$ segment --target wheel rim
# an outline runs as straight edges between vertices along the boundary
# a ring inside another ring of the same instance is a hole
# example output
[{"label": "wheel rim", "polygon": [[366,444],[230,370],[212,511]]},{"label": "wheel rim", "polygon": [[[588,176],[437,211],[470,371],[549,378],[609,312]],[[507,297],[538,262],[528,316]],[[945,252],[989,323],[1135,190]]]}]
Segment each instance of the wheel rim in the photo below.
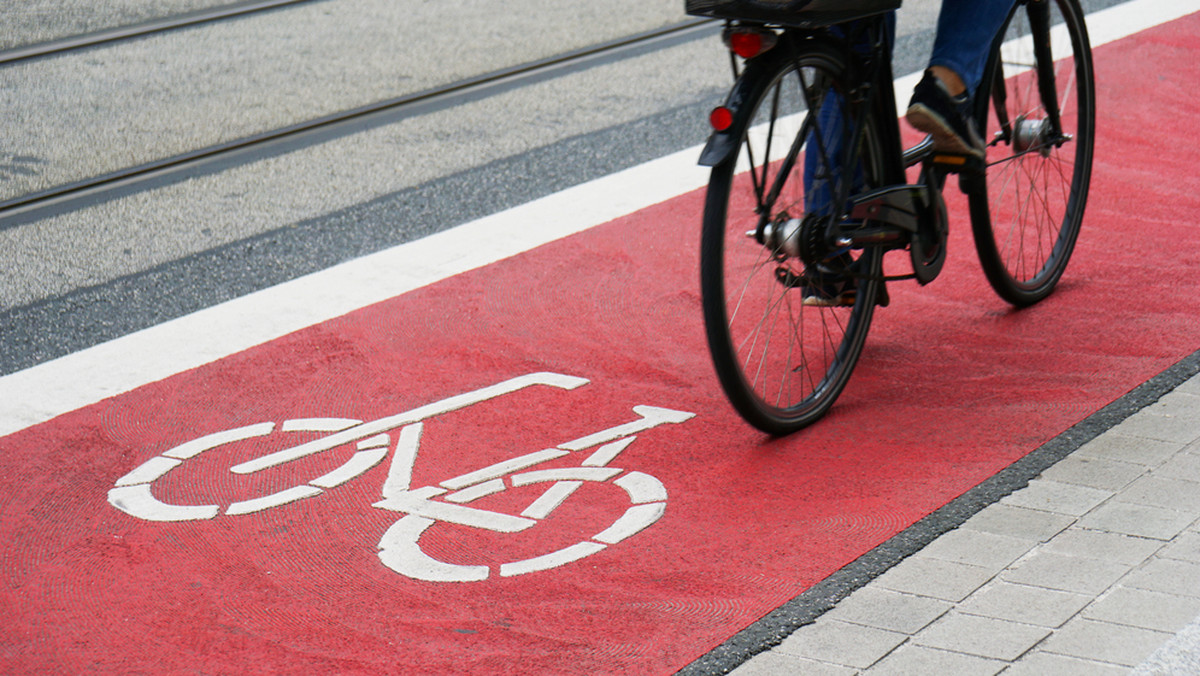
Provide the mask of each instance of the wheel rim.
[{"label": "wheel rim", "polygon": [[[839,394],[860,352],[874,302],[878,282],[859,282],[856,303],[850,307],[816,307],[803,304],[804,287],[813,274],[798,253],[819,228],[796,226],[808,213],[829,212],[827,197],[843,179],[830,159],[838,144],[823,121],[801,113],[806,107],[799,82],[807,83],[814,110],[827,112],[817,117],[833,118],[841,113],[839,98],[820,99],[831,79],[828,72],[812,66],[786,71],[766,89],[743,145],[725,204],[720,263],[724,330],[720,332],[741,382],[740,392],[726,388],[736,406],[741,396],[750,399],[738,408],[749,407],[773,420],[792,422],[818,418]],[[782,159],[803,128],[820,130],[819,136],[811,134],[803,152],[820,157],[808,171],[816,178],[806,194],[803,161],[798,161],[788,174],[777,199],[767,204],[766,219],[760,217],[763,193],[769,193],[783,167]],[[877,270],[877,252],[855,264],[856,269]],[[863,255],[859,251],[828,262],[830,267],[844,266]],[[767,244],[760,243],[757,235],[765,220]]]},{"label": "wheel rim", "polygon": [[1091,152],[1090,84],[1081,70],[1058,3],[1050,2],[1056,83],[1063,137],[1051,138],[1047,113],[1039,95],[1028,16],[1024,11],[1015,12],[1005,34],[998,76],[1005,78],[1010,133],[1003,133],[994,105],[988,106],[988,121],[984,138],[989,138],[987,183],[992,237],[999,261],[1008,277],[1017,289],[1034,290],[1055,284],[1072,250],[1082,217]]}]

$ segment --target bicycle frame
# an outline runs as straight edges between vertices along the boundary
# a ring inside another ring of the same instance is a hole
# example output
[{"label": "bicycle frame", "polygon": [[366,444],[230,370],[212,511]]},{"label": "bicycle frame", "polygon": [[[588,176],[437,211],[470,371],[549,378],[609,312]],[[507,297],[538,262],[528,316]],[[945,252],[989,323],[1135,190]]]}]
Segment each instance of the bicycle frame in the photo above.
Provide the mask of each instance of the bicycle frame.
[{"label": "bicycle frame", "polygon": [[[883,13],[851,22],[818,27],[781,27],[774,48],[797,60],[803,48],[818,42],[841,53],[856,84],[852,99],[846,102],[855,125],[844,136],[842,156],[830,164],[848,166],[862,138],[867,118],[874,118],[882,152],[884,187],[853,196],[849,180],[839,182],[832,203],[852,205],[844,214],[833,209],[826,220],[825,239],[848,248],[882,247],[886,250],[913,247],[914,274],[885,277],[886,282],[914,278],[923,285],[935,279],[944,261],[944,239],[948,226],[941,194],[947,174],[958,173],[962,192],[986,191],[984,162],[969,157],[937,155],[929,138],[910,148],[903,149],[893,82],[891,39]],[[1061,130],[1050,38],[1049,6],[1042,0],[1017,0],[1012,11],[1028,11],[1034,45],[1040,97],[1047,113],[1048,137],[1057,146],[1070,139]],[[769,188],[753,177],[761,217],[755,235],[760,244],[766,244],[771,208],[810,136],[819,142],[815,151],[827,158],[817,115],[809,115]],[[700,158],[701,165],[714,167],[730,159],[740,141],[724,131],[712,133]],[[1003,133],[991,143],[1013,143],[1015,133],[1003,105],[1007,98],[1003,77],[997,79],[989,99],[994,101]],[[740,90],[755,77],[742,77],[733,58],[735,84],[725,105],[735,119],[748,114],[748,97]],[[726,35],[735,29],[754,29],[759,24],[727,21]],[[923,164],[920,181],[908,183],[906,169]],[[999,55],[1004,35],[997,35],[988,59],[992,64]],[[807,106],[812,111],[814,102],[806,82],[800,82]],[[845,226],[842,222],[845,217],[859,224],[870,220],[875,226]],[[747,72],[755,66],[755,58],[747,61]],[[758,58],[781,58],[777,54]]]},{"label": "bicycle frame", "polygon": [[[844,133],[840,157],[828,164],[849,167],[857,145],[862,142],[867,118],[883,121],[875,128],[883,157],[882,182],[889,187],[863,195],[851,195],[851,181],[839,181],[832,195],[832,204],[852,204],[851,216],[858,219],[869,214],[874,221],[884,220],[891,226],[886,232],[876,228],[854,233],[841,232],[844,213],[832,208],[825,223],[827,240],[840,240],[848,247],[882,246],[886,248],[903,248],[920,226],[919,214],[925,209],[914,204],[914,191],[919,202],[932,202],[925,194],[925,185],[907,185],[905,171],[908,166],[928,159],[931,149],[926,143],[911,154],[902,152],[896,103],[893,94],[890,36],[885,23],[885,15],[876,15],[845,25],[810,28],[784,27],[772,54],[756,57],[762,59],[798,58],[801,52],[817,43],[842,55],[856,85],[844,102],[854,123],[853,128]],[[828,159],[817,115],[810,115],[784,158],[771,186],[758,185],[758,177],[753,177],[761,217],[755,235],[764,244],[772,205],[778,197],[783,184],[795,166],[810,136],[817,140],[818,148],[808,150]],[[745,77],[734,67],[735,83],[725,106],[736,120],[750,113],[748,92],[744,91],[755,78],[752,70],[765,61],[747,61]],[[741,141],[723,130],[710,135],[699,164],[713,167],[730,160]],[[810,111],[816,105],[807,82],[800,81],[806,105]]]}]

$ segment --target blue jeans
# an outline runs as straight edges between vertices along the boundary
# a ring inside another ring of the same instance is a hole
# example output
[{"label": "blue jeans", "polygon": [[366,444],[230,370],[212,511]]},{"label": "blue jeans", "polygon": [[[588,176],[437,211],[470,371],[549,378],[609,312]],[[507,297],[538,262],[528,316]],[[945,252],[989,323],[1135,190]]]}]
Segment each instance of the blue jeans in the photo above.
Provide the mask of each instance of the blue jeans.
[{"label": "blue jeans", "polygon": [[[996,35],[1017,0],[943,0],[939,15],[933,52],[928,65],[948,67],[960,76],[973,97],[980,84],[990,48]],[[832,200],[832,190],[842,177],[839,167],[831,167],[829,172],[818,171],[824,160],[816,150],[817,139],[815,132],[810,136],[805,159],[806,212],[826,214]],[[817,116],[825,158],[832,162],[841,157],[843,100],[834,92],[829,92]],[[895,17],[893,12],[887,18],[884,26],[888,42],[894,44]],[[849,178],[857,185],[862,181],[861,168]]]},{"label": "blue jeans", "polygon": [[[805,213],[828,215],[833,199],[833,192],[843,179],[841,168],[836,164],[841,158],[843,139],[844,100],[838,92],[829,90],[823,99],[816,117],[816,128],[808,135],[804,163]],[[890,51],[894,46],[896,18],[894,10],[886,15],[883,26],[884,38]],[[856,188],[850,192],[858,192],[857,188],[863,181],[862,168],[857,167],[850,178]],[[866,56],[872,48],[864,35],[863,41],[855,44],[855,49]],[[840,27],[832,29],[839,37],[845,37]]]},{"label": "blue jeans", "polygon": [[958,74],[973,96],[981,81],[989,50],[994,38],[1016,0],[943,0],[938,19],[936,37],[929,65],[946,67]]}]

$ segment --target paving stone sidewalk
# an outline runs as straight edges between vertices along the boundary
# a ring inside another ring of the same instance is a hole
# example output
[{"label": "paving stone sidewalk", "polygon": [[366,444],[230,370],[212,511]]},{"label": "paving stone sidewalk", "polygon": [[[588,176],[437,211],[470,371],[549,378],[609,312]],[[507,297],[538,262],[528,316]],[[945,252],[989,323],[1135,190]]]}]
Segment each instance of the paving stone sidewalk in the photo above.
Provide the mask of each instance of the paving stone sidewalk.
[{"label": "paving stone sidewalk", "polygon": [[1200,627],[1200,376],[1194,376],[1171,392],[1084,445],[1031,480],[1028,486],[1001,499],[856,591],[811,624],[801,627],[776,647],[758,655],[732,672],[736,676],[776,675],[997,674],[1152,674],[1199,673]]}]

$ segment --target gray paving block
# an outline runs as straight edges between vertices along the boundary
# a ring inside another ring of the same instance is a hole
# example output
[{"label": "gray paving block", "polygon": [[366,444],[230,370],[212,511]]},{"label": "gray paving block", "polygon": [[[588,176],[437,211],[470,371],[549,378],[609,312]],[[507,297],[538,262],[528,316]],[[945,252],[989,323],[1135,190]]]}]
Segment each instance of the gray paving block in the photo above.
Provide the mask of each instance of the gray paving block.
[{"label": "gray paving block", "polygon": [[907,635],[865,626],[832,620],[822,619],[813,624],[801,627],[773,650],[777,652],[827,663],[859,668],[865,668],[875,663],[907,639]]},{"label": "gray paving block", "polygon": [[1136,666],[1173,635],[1168,633],[1080,618],[1076,618],[1050,636],[1040,648],[1046,652],[1112,663],[1127,667]]},{"label": "gray paving block", "polygon": [[994,576],[994,572],[986,568],[925,557],[919,554],[910,557],[891,569],[875,580],[873,584],[882,588],[955,602],[960,601]]},{"label": "gray paving block", "polygon": [[768,651],[757,655],[730,672],[731,676],[793,676],[799,674],[815,676],[854,676],[859,670],[849,667],[827,664],[774,651]]},{"label": "gray paving block", "polygon": [[888,590],[871,584],[854,592],[825,614],[824,618],[854,623],[907,634],[913,634],[931,623],[951,608],[952,604],[943,600]]},{"label": "gray paving block", "polygon": [[900,647],[875,666],[863,672],[863,676],[906,676],[940,674],[952,674],[956,676],[992,676],[999,673],[1007,664],[1006,662],[965,654],[941,650],[909,643]]},{"label": "gray paving block", "polygon": [[[1163,396],[1157,401],[1141,410],[1146,414],[1190,419],[1194,422],[1200,420],[1200,395],[1177,390]],[[1197,425],[1197,436],[1200,436],[1200,425]]]},{"label": "gray paving block", "polygon": [[1132,566],[1112,561],[1066,555],[1048,551],[1038,550],[1000,575],[1005,581],[1076,593],[1097,595],[1107,589],[1130,570]]},{"label": "gray paving block", "polygon": [[1170,559],[1154,558],[1130,573],[1120,582],[1124,586],[1172,594],[1200,597],[1200,564]]},{"label": "gray paving block", "polygon": [[952,611],[913,637],[913,644],[996,659],[1011,661],[1021,656],[1051,633],[1051,629],[991,618],[965,614]]},{"label": "gray paving block", "polygon": [[1017,584],[996,580],[976,591],[956,608],[959,612],[1051,628],[1059,627],[1084,608],[1093,600],[1092,596],[1032,586]]},{"label": "gray paving block", "polygon": [[1130,483],[1147,470],[1143,465],[1084,456],[1070,455],[1043,472],[1041,477],[1049,480],[1107,490],[1119,490]]},{"label": "gray paving block", "polygon": [[1190,531],[1181,535],[1158,552],[1159,557],[1200,563],[1200,533]]},{"label": "gray paving block", "polygon": [[1192,377],[1177,387],[1174,391],[1177,392],[1188,393],[1196,395],[1200,395],[1200,375]]},{"label": "gray paving block", "polygon": [[1073,516],[1080,516],[1115,495],[1114,491],[1040,479],[1035,479],[1025,488],[1015,492],[1000,500],[1004,504],[1031,509],[1046,511]]},{"label": "gray paving block", "polygon": [[972,529],[963,528],[945,533],[920,551],[922,556],[983,567],[998,572],[1029,551],[1035,543],[1028,539],[1005,536]]},{"label": "gray paving block", "polygon": [[1077,526],[1073,526],[1040,547],[1042,551],[1111,561],[1132,566],[1139,565],[1166,545],[1162,541],[1126,535],[1112,532],[1082,529]]},{"label": "gray paving block", "polygon": [[1139,478],[1115,496],[1114,501],[1149,505],[1193,514],[1194,517],[1200,517],[1200,489],[1195,482],[1160,476],[1156,471]]},{"label": "gray paving block", "polygon": [[1195,516],[1168,509],[1146,505],[1113,501],[1103,504],[1081,518],[1077,524],[1082,528],[1106,531],[1161,540],[1169,540],[1183,532],[1195,520]]},{"label": "gray paving block", "polygon": [[1200,454],[1192,452],[1185,452],[1176,455],[1159,467],[1152,470],[1151,476],[1169,479],[1184,480],[1191,482],[1200,482]]},{"label": "gray paving block", "polygon": [[1129,670],[1125,667],[1073,657],[1049,653],[1039,650],[1035,650],[1014,663],[1004,672],[1004,676],[1127,676]]},{"label": "gray paving block", "polygon": [[1111,429],[1113,433],[1188,444],[1200,437],[1200,416],[1193,415],[1160,415],[1153,413],[1153,405],[1133,415]]},{"label": "gray paving block", "polygon": [[1200,614],[1200,597],[1180,596],[1121,586],[1117,586],[1088,606],[1081,615],[1085,618],[1173,633],[1179,631]]},{"label": "gray paving block", "polygon": [[1200,674],[1200,617],[1178,632],[1155,651],[1152,655],[1142,662],[1131,672],[1131,676],[1173,676],[1177,674],[1186,674],[1191,675]]},{"label": "gray paving block", "polygon": [[997,502],[985,508],[966,521],[961,528],[1021,539],[1041,541],[1047,540],[1063,530],[1073,523],[1074,518],[1064,515],[1012,506]]},{"label": "gray paving block", "polygon": [[1119,461],[1151,467],[1159,465],[1181,450],[1180,443],[1140,437],[1127,436],[1108,431],[1077,449],[1072,455]]}]

